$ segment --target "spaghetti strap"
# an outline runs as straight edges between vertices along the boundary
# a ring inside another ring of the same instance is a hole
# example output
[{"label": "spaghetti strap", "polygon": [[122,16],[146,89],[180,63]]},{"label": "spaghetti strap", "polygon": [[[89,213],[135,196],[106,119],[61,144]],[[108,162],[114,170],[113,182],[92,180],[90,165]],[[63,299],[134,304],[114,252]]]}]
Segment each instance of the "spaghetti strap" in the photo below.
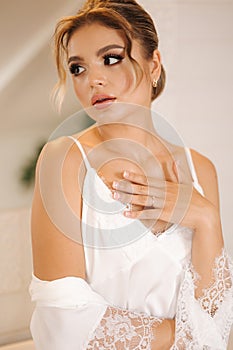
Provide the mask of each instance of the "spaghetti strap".
[{"label": "spaghetti strap", "polygon": [[186,154],[186,156],[189,167],[193,181],[193,184],[197,191],[199,191],[204,197],[204,193],[203,189],[199,183],[196,172],[192,157],[190,149],[188,147],[184,147]]},{"label": "spaghetti strap", "polygon": [[91,169],[91,166],[89,162],[85,152],[81,144],[78,140],[71,136],[67,136],[75,142],[79,149],[82,155],[85,165],[87,170]]}]

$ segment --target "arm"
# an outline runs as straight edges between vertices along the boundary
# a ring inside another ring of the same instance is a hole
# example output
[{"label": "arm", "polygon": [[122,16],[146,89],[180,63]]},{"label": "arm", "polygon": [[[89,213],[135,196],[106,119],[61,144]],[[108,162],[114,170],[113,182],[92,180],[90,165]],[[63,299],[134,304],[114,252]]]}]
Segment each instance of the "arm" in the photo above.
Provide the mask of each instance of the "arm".
[{"label": "arm", "polygon": [[[36,306],[31,323],[31,330],[36,345],[40,350],[81,349],[85,348],[92,349],[97,341],[105,342],[112,323],[117,320],[117,326],[124,328],[125,320],[130,327],[125,333],[123,341],[129,343],[129,349],[140,349],[139,344],[145,338],[148,342],[148,349],[152,346],[152,350],[169,349],[173,341],[174,329],[174,320],[160,320],[155,317],[135,313],[131,311],[118,308],[108,304],[103,298],[92,290],[85,280],[85,267],[84,252],[81,237],[80,223],[81,211],[81,198],[80,187],[77,180],[82,159],[76,147],[72,148],[69,140],[59,140],[45,146],[41,154],[37,165],[35,189],[32,210],[32,218],[31,222],[34,275],[30,288],[33,301],[36,301]],[[76,215],[77,220],[72,221],[72,217],[65,216],[63,223],[62,216],[67,207]],[[59,184],[62,184],[61,189],[66,203],[59,203]],[[117,346],[117,334],[115,334],[116,349],[120,347],[122,340]],[[67,149],[64,151],[63,141]],[[118,328],[112,327],[115,332]],[[72,235],[75,230],[76,236]],[[61,169],[61,179],[59,173]]]},{"label": "arm", "polygon": [[[34,274],[40,279],[49,281],[68,276],[73,276],[85,278],[85,271],[84,254],[79,227],[81,212],[81,198],[80,189],[77,183],[77,166],[79,170],[81,162],[81,155],[72,148],[69,147],[69,143],[65,140],[65,147],[62,143],[62,139],[45,146],[38,160],[36,171],[36,177],[33,202],[32,207],[31,223],[32,245]],[[77,234],[73,241],[70,239],[72,227],[68,224],[66,225],[66,218],[60,220],[62,213],[68,208],[75,213],[77,220],[73,223],[77,225]],[[57,195],[62,191],[63,197]],[[60,198],[65,202],[59,203]]]},{"label": "arm", "polygon": [[[203,296],[203,290],[210,287],[214,282],[215,277],[213,274],[213,269],[215,268],[216,258],[221,256],[224,245],[221,225],[218,187],[217,174],[214,166],[211,161],[194,151],[192,151],[192,155],[200,183],[204,191],[205,197],[205,206],[201,205],[195,217],[195,228],[193,237],[192,252],[192,262],[194,269],[201,278],[197,281],[196,296],[198,298]],[[228,270],[229,283],[231,284],[229,272]],[[228,284],[228,288],[232,287]]]},{"label": "arm", "polygon": [[206,158],[192,150],[192,155],[199,181],[204,191],[205,201],[199,203],[199,211],[196,212],[192,245],[191,266],[187,268],[183,282],[181,286],[178,301],[176,329],[176,349],[182,350],[191,347],[198,348],[202,346],[206,346],[212,349],[226,349],[230,330],[232,322],[233,295],[232,284],[232,269],[231,262],[224,249],[224,244],[223,240],[220,220],[218,187],[216,170],[213,164]]}]

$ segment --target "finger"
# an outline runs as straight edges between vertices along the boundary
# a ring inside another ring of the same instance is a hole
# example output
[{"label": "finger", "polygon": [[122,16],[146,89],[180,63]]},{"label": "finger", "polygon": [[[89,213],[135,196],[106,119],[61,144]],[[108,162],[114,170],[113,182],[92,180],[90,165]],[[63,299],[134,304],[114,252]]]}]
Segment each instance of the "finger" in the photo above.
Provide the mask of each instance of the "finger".
[{"label": "finger", "polygon": [[166,163],[166,172],[167,174],[166,179],[171,182],[176,183],[178,183],[178,178],[177,165],[175,161],[170,161]]},{"label": "finger", "polygon": [[181,223],[181,219],[177,222],[172,218],[170,214],[169,214],[164,210],[160,208],[153,208],[155,209],[150,209],[135,211],[124,211],[124,216],[125,216],[132,219],[146,220],[150,220],[156,223],[158,220],[172,224],[179,224]]},{"label": "finger", "polygon": [[176,162],[175,160],[172,164],[172,167],[171,172],[173,173],[176,180],[177,181],[173,181],[179,183],[179,180],[178,167],[180,163],[178,159]]},{"label": "finger", "polygon": [[142,206],[145,207],[151,207],[153,204],[153,207],[159,208],[163,208],[165,201],[165,199],[163,198],[159,198],[154,196],[142,195],[134,195],[122,192],[114,191],[113,194],[113,198],[122,202],[123,203],[129,203]]},{"label": "finger", "polygon": [[150,177],[132,172],[126,171],[123,172],[123,177],[129,181],[133,182],[137,184],[141,184],[147,186],[151,186],[159,188],[165,188],[166,186],[166,181],[164,180],[159,180],[155,178]]},{"label": "finger", "polygon": [[179,159],[175,162],[174,167],[174,172],[175,172],[178,179],[178,182],[182,184],[190,184],[192,181],[192,179],[190,171],[190,167],[188,163],[187,162],[187,157],[185,151],[182,159]]},{"label": "finger", "polygon": [[113,182],[112,187],[118,191],[132,194],[145,195],[155,196],[160,198],[164,197],[164,190],[158,188],[150,187],[144,185],[134,184],[129,181],[126,181],[124,180],[119,182],[115,181]]},{"label": "finger", "polygon": [[124,215],[127,217],[134,219],[138,219],[143,220],[143,219],[147,220],[151,219],[156,221],[161,218],[162,210],[160,209],[146,209],[148,210],[134,211],[124,211]]}]

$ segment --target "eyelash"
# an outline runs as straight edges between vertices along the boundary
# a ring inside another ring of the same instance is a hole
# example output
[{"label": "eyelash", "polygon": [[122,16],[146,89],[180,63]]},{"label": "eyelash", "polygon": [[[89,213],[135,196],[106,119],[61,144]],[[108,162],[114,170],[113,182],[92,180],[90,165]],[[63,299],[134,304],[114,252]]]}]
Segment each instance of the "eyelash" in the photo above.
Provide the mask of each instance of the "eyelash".
[{"label": "eyelash", "polygon": [[[107,54],[103,56],[104,62],[105,65],[115,65],[121,62],[124,58],[122,55],[116,54]],[[75,76],[77,76],[79,75],[85,70],[84,67],[81,66],[77,64],[72,64],[69,68],[70,73]],[[106,61],[112,58],[118,60],[117,62],[110,64],[107,63]],[[83,67],[83,71],[82,72],[78,72],[76,71],[82,69]]]},{"label": "eyelash", "polygon": [[107,65],[114,65],[119,63],[125,58],[121,55],[117,54],[107,54],[102,58],[104,58],[104,62],[106,62],[107,59],[113,58],[119,60],[115,63],[111,64],[108,64],[104,63]]},{"label": "eyelash", "polygon": [[83,67],[77,64],[72,64],[69,68],[70,73],[75,76],[77,76],[81,74],[83,72],[78,72],[77,74],[77,70],[79,70],[81,68],[85,69]]}]

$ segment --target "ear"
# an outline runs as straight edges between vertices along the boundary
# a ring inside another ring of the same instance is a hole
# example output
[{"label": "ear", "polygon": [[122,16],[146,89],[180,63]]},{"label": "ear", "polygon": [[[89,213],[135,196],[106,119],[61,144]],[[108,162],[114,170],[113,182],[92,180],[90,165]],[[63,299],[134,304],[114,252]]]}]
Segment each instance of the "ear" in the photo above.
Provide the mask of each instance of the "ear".
[{"label": "ear", "polygon": [[152,60],[151,58],[150,67],[151,81],[155,80],[159,80],[159,78],[161,74],[161,56],[159,50],[155,49],[157,50],[154,50]]}]

